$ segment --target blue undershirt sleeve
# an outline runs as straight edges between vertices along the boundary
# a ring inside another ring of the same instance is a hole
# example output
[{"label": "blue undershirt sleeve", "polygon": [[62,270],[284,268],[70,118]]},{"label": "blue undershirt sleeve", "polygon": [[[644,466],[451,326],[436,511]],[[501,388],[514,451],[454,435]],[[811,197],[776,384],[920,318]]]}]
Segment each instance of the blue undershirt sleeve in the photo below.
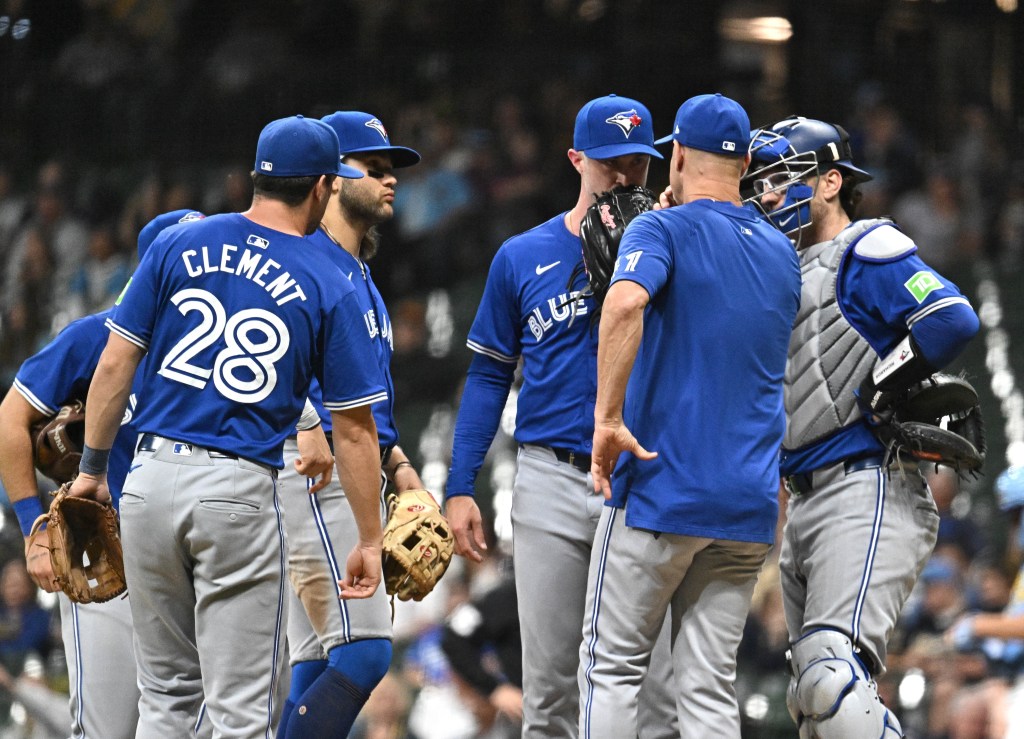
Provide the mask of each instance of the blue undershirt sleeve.
[{"label": "blue undershirt sleeve", "polygon": [[446,497],[474,494],[475,480],[497,431],[514,376],[516,364],[502,362],[482,354],[476,354],[469,368],[455,426],[451,465],[446,486]]},{"label": "blue undershirt sleeve", "polygon": [[914,323],[911,332],[924,357],[932,367],[941,369],[955,359],[963,350],[969,341],[979,331],[980,321],[971,306],[964,303],[954,303],[927,315]]}]

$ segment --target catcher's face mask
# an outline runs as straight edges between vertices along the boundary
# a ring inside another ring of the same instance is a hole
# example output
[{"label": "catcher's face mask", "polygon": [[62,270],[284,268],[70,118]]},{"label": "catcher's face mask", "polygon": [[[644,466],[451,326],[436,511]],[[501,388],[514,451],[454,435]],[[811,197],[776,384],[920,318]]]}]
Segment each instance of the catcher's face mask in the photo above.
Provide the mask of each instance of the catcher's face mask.
[{"label": "catcher's face mask", "polygon": [[787,235],[795,234],[811,223],[810,203],[815,193],[815,188],[806,181],[817,176],[817,160],[814,153],[797,153],[784,137],[771,131],[760,129],[753,133],[750,148],[751,168],[741,181],[741,195],[745,202],[753,202],[773,225]]}]

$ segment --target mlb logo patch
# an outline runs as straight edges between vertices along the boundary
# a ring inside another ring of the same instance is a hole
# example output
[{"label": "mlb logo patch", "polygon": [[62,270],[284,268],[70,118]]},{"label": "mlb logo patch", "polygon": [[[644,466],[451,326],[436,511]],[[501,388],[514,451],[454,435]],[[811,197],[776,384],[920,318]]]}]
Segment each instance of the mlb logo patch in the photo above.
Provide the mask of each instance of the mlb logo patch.
[{"label": "mlb logo patch", "polygon": [[172,453],[179,456],[192,456],[193,450],[192,445],[187,443],[177,442],[173,446]]},{"label": "mlb logo patch", "polygon": [[722,144],[722,149],[728,151],[734,152],[736,150],[736,146],[734,142],[724,141]]},{"label": "mlb logo patch", "polygon": [[273,170],[273,166],[272,162],[266,161],[262,161],[260,164],[260,170],[269,172]]},{"label": "mlb logo patch", "polygon": [[247,239],[246,243],[251,246],[255,246],[262,249],[266,249],[269,245],[269,241],[259,236],[250,234]]}]

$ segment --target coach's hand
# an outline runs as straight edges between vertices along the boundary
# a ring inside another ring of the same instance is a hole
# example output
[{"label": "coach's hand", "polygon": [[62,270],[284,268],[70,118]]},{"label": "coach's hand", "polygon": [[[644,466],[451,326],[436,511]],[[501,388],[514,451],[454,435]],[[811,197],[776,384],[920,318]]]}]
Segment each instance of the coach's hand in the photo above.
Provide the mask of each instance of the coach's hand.
[{"label": "coach's hand", "polygon": [[482,553],[487,550],[484,534],[481,513],[473,497],[469,495],[459,495],[446,498],[445,506],[445,515],[455,537],[455,552],[476,562],[482,562]]},{"label": "coach's hand", "polygon": [[353,549],[346,560],[346,576],[344,580],[338,581],[339,595],[340,599],[363,599],[371,597],[381,583],[382,577],[381,546],[380,542],[374,543],[359,542]]},{"label": "coach's hand", "polygon": [[610,479],[620,452],[629,452],[643,460],[652,460],[658,456],[657,452],[651,452],[642,447],[620,418],[596,423],[593,443],[591,471],[595,492],[602,492],[606,500],[611,498],[611,488]]},{"label": "coach's hand", "polygon": [[332,480],[335,458],[322,427],[318,426],[312,429],[297,432],[297,442],[299,457],[294,463],[295,468],[299,474],[314,480],[313,484],[307,489],[310,494],[316,493],[328,485]]}]

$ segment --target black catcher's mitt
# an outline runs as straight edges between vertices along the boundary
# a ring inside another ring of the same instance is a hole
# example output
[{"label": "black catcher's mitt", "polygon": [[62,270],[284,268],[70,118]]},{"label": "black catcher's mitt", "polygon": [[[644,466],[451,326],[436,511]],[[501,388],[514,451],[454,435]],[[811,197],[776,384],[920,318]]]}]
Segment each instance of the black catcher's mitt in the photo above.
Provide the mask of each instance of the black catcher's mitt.
[{"label": "black catcher's mitt", "polygon": [[979,472],[984,462],[986,447],[983,421],[976,391],[965,379],[945,373],[937,373],[905,390],[894,404],[891,418],[875,427],[876,435],[886,446],[890,455],[903,454],[919,460],[950,466],[960,472]]},{"label": "black catcher's mitt", "polygon": [[77,475],[84,441],[85,406],[81,401],[74,401],[60,408],[57,414],[51,418],[43,420],[33,426],[31,431],[34,448],[34,464],[43,475],[60,484],[70,481]]},{"label": "black catcher's mitt", "polygon": [[[645,188],[637,185],[625,186],[620,185],[595,197],[595,201],[588,209],[581,224],[580,236],[583,256],[583,268],[588,278],[588,295],[592,295],[600,306],[608,289],[622,236],[627,225],[639,214],[652,210],[655,199],[653,193]],[[579,273],[575,270],[570,281],[570,288]]]}]

